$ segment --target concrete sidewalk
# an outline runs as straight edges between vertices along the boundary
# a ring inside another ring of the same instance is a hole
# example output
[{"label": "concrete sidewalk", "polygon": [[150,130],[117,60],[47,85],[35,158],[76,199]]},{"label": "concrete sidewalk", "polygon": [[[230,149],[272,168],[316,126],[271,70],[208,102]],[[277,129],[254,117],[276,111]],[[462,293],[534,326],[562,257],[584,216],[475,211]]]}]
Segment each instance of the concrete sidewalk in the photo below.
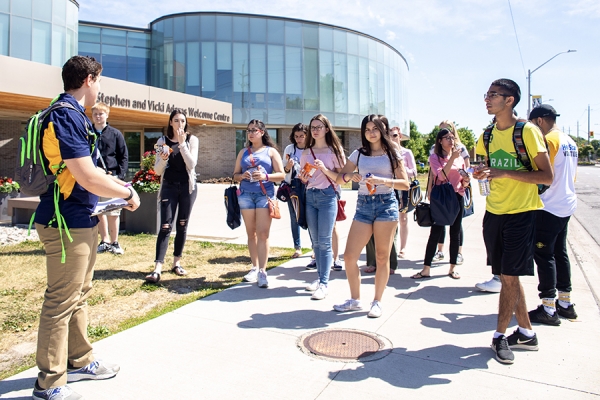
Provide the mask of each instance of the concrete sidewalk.
[{"label": "concrete sidewalk", "polygon": [[[516,363],[508,367],[497,362],[489,346],[496,323],[498,294],[478,292],[474,284],[490,278],[481,231],[485,199],[475,195],[475,215],[464,220],[464,264],[457,268],[463,279],[453,280],[446,276],[449,267],[446,262],[434,264],[431,279],[416,281],[408,277],[420,270],[429,230],[411,223],[407,258],[400,261],[399,274],[391,277],[383,299],[383,316],[378,319],[367,319],[368,305],[373,296],[373,275],[362,274],[362,298],[367,310],[343,315],[332,311],[332,305],[350,297],[344,272],[332,272],[329,296],[321,301],[311,301],[309,293],[304,291],[305,284],[316,278],[316,272],[306,270],[308,255],[270,270],[270,289],[260,289],[254,284],[241,284],[94,344],[97,357],[121,364],[121,371],[117,377],[106,381],[73,383],[72,388],[89,399],[169,399],[192,398],[245,399],[295,399],[438,398],[484,399],[501,398],[542,398],[587,399],[600,397],[600,344],[597,339],[600,328],[600,314],[594,295],[594,262],[598,247],[592,248],[573,219],[569,242],[573,266],[573,297],[579,317],[575,323],[563,319],[560,327],[534,325],[540,341],[539,352],[515,351]],[[389,355],[377,361],[361,363],[331,362],[305,355],[297,347],[298,337],[307,332],[330,327],[355,329],[376,333],[390,339],[393,349]],[[190,232],[192,236],[241,243],[246,241],[243,227],[232,231],[226,226],[222,195],[225,186],[203,185],[194,210]],[[0,383],[0,398],[29,399],[37,371],[35,367]],[[282,208],[284,218],[273,223],[270,245],[292,247],[286,211]],[[530,310],[538,305],[537,277],[522,278]],[[356,192],[344,192],[349,217],[355,213]],[[351,221],[338,224],[345,239]],[[303,237],[303,247],[309,247],[308,237]],[[517,323],[513,321],[507,333],[511,333]],[[342,239],[341,253],[346,245]]]}]

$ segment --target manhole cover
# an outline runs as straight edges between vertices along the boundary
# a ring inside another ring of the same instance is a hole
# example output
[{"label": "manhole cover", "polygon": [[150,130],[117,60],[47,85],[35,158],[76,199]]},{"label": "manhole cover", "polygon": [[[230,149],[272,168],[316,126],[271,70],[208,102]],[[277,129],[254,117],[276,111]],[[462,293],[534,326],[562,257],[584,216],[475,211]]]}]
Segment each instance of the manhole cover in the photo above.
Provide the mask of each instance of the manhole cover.
[{"label": "manhole cover", "polygon": [[386,356],[391,352],[392,344],[388,339],[376,334],[363,331],[348,329],[326,329],[309,332],[300,337],[298,341],[298,347],[306,354],[320,358],[335,361],[358,361],[362,362],[378,360]]}]

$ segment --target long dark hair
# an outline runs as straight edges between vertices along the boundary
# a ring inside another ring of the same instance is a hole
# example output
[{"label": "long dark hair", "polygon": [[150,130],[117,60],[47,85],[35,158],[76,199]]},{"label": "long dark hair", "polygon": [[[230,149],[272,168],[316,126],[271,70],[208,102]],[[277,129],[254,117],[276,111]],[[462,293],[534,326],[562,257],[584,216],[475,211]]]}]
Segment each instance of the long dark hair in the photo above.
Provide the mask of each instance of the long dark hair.
[{"label": "long dark hair", "polygon": [[329,148],[333,151],[342,166],[345,162],[343,155],[343,148],[341,143],[330,122],[327,117],[322,114],[318,114],[312,117],[307,129],[306,148],[312,148],[315,143],[315,139],[313,138],[311,129],[312,121],[317,120],[323,123],[323,124],[327,130],[325,137],[326,142]]},{"label": "long dark hair", "polygon": [[[267,130],[266,129],[265,125],[262,121],[257,119],[252,119],[248,124],[249,127],[252,124],[256,125],[262,132],[263,130],[262,141],[263,145],[271,147],[277,149],[276,145],[272,140]],[[249,139],[248,142],[248,147],[252,147],[252,141],[251,143]]]},{"label": "long dark hair", "polygon": [[170,114],[169,120],[169,124],[167,128],[167,137],[171,140],[173,140],[174,136],[174,132],[171,123],[175,115],[180,114],[184,115],[186,119],[184,130],[187,134],[188,130],[188,123],[187,116],[184,110],[180,108],[174,108]]},{"label": "long dark hair", "polygon": [[391,143],[388,129],[387,118],[382,115],[371,114],[363,118],[361,125],[361,136],[362,148],[358,151],[367,156],[371,156],[372,151],[371,148],[370,143],[366,138],[366,127],[368,122],[372,122],[380,132],[380,140],[382,148],[387,155],[391,162],[394,170],[399,167],[400,160],[397,152]]},{"label": "long dark hair", "polygon": [[293,127],[289,137],[290,142],[296,146],[297,146],[297,143],[295,137],[295,133],[298,132],[303,132],[306,136],[308,130],[307,126],[302,123],[298,123]]},{"label": "long dark hair", "polygon": [[444,154],[443,148],[441,144],[441,141],[444,135],[451,134],[454,136],[456,135],[448,129],[447,128],[443,128],[438,131],[434,148],[434,153],[440,157],[447,157]]}]

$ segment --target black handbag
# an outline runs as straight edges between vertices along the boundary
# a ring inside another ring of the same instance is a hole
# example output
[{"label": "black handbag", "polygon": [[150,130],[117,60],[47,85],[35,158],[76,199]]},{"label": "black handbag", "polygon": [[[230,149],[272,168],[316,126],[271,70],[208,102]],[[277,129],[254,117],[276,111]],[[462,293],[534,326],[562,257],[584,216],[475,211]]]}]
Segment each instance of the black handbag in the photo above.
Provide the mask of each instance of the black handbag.
[{"label": "black handbag", "polygon": [[448,179],[444,171],[443,172],[447,181],[439,185],[437,183],[437,175],[436,175],[434,184],[432,187],[430,195],[430,206],[431,214],[434,224],[439,226],[452,225],[456,219],[458,213],[462,211],[462,204],[459,204],[454,188]]},{"label": "black handbag", "polygon": [[287,202],[290,200],[291,192],[290,186],[287,182],[283,181],[282,181],[277,191],[276,195],[277,199],[283,202]]},{"label": "black handbag", "polygon": [[409,187],[409,189],[405,191],[401,191],[401,198],[402,202],[400,208],[400,212],[407,213],[413,211],[418,204],[420,203],[422,198],[420,184],[415,176]]},{"label": "black handbag", "polygon": [[[419,226],[424,227],[431,227],[433,224],[433,220],[431,216],[430,208],[430,204],[424,201],[420,201],[415,207],[414,216],[414,221],[416,221]],[[427,199],[427,190],[423,199],[423,200]],[[429,185],[429,181],[430,175],[428,175],[427,188]]]},{"label": "black handbag", "polygon": [[463,218],[470,216],[474,214],[474,206],[472,196],[472,188],[470,184],[465,189],[465,193],[463,197]]},{"label": "black handbag", "polygon": [[224,194],[224,202],[227,214],[226,220],[227,224],[231,229],[235,229],[241,225],[241,211],[238,203],[237,192],[237,186],[233,183],[234,181],[232,177],[232,183],[229,187],[225,189]]},{"label": "black handbag", "polygon": [[308,229],[308,226],[306,216],[306,185],[298,178],[293,178],[290,182],[290,201],[292,204],[294,210],[298,225],[303,229]]}]

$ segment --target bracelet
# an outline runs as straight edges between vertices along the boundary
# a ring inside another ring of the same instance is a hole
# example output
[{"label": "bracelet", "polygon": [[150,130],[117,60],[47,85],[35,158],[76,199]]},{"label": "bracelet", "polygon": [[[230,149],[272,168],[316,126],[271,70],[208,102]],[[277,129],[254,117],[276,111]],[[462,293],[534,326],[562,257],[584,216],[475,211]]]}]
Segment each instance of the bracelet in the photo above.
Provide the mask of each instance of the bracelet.
[{"label": "bracelet", "polygon": [[269,175],[266,173],[265,172],[266,177],[266,181],[269,181]]},{"label": "bracelet", "polygon": [[350,179],[346,180],[346,175],[348,174],[344,173],[342,177],[342,178],[344,182],[345,183],[349,182]]},{"label": "bracelet", "polygon": [[130,195],[126,198],[123,199],[126,201],[128,201],[132,199],[134,195],[134,191],[132,187],[130,186],[128,187],[127,187],[130,192]]},{"label": "bracelet", "polygon": [[291,172],[290,171],[285,169],[284,167],[284,172],[287,173]]},{"label": "bracelet", "polygon": [[128,183],[125,183],[124,187],[129,188],[127,187],[132,187],[132,183],[130,182],[126,182]]}]

